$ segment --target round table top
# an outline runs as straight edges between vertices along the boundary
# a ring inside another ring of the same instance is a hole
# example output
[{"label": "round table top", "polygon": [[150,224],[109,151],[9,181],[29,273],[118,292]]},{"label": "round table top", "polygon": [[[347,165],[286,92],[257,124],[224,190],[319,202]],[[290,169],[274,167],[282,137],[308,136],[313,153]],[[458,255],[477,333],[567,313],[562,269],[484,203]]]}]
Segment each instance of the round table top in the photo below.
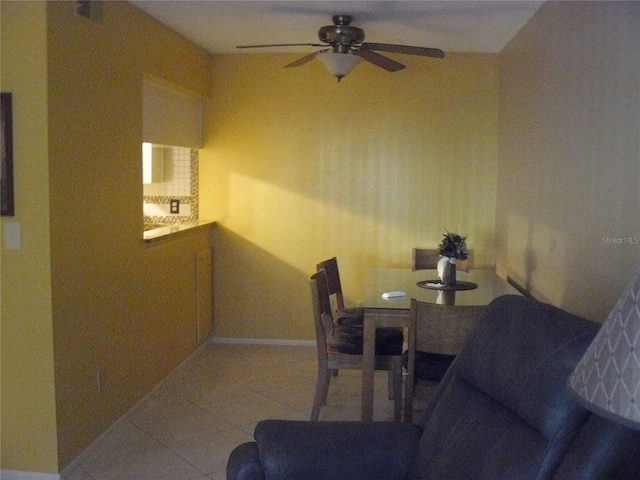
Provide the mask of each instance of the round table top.
[{"label": "round table top", "polygon": [[[368,271],[364,304],[364,308],[405,309],[409,310],[411,298],[424,302],[447,305],[480,306],[489,304],[493,299],[506,294],[521,295],[516,289],[499,276],[491,269],[474,269],[467,272],[457,271],[457,280],[477,284],[477,288],[462,290],[447,291],[420,287],[417,283],[432,280],[437,281],[438,277],[436,270],[422,270],[379,268]],[[400,291],[405,292],[405,297],[382,298],[382,293]]]}]

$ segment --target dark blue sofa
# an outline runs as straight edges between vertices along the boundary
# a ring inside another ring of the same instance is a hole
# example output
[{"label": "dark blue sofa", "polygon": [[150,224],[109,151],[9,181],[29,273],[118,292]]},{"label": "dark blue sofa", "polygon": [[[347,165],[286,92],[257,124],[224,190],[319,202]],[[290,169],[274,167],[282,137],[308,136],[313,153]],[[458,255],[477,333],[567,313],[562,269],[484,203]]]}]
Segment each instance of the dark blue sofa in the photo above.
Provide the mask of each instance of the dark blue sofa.
[{"label": "dark blue sofa", "polygon": [[600,326],[552,306],[518,296],[503,296],[488,306],[477,327],[447,373],[420,423],[303,422],[268,420],[259,423],[255,431],[255,441],[238,446],[229,457],[227,480],[435,480],[458,479],[514,480],[539,479],[572,480],[640,479],[640,432],[616,425],[593,414],[574,401],[566,386],[567,379]]}]

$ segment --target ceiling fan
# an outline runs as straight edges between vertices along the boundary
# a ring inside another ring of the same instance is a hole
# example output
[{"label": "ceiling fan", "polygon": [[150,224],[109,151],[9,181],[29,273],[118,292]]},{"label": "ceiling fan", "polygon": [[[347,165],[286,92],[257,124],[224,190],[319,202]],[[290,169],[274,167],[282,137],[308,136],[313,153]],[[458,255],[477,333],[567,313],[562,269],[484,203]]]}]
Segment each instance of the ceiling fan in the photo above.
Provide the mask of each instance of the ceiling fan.
[{"label": "ceiling fan", "polygon": [[381,43],[370,43],[364,42],[365,34],[363,29],[350,25],[353,19],[351,16],[342,14],[332,16],[333,25],[321,27],[318,33],[321,43],[278,44],[260,45],[245,45],[236,48],[242,48],[284,47],[295,46],[329,47],[309,54],[285,66],[285,68],[300,66],[316,58],[322,61],[327,67],[332,75],[336,76],[339,81],[351,71],[361,61],[367,61],[390,72],[394,72],[402,69],[406,66],[379,53],[377,51],[415,55],[438,58],[444,58],[444,52],[439,49]]}]

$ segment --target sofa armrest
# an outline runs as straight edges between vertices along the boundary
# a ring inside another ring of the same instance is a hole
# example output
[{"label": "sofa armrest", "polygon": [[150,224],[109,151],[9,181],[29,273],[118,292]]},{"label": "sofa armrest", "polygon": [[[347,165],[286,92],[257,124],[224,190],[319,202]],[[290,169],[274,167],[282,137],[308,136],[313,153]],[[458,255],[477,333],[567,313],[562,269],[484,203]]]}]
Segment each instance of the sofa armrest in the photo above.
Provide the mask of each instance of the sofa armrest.
[{"label": "sofa armrest", "polygon": [[[400,480],[405,479],[413,459],[422,431],[418,426],[408,423],[374,422],[369,423],[353,422],[317,422],[268,420],[258,423],[254,433],[257,450],[263,476],[254,476],[253,465],[256,461],[256,454],[243,444],[230,456],[227,480],[270,478],[281,480],[351,479]],[[244,467],[240,462],[240,458],[248,462],[247,468],[250,473],[244,476],[238,474]]]},{"label": "sofa armrest", "polygon": [[227,465],[226,472],[226,476],[227,480],[266,480],[260,462],[257,444],[254,442],[248,442],[240,445],[234,449],[230,455]]}]

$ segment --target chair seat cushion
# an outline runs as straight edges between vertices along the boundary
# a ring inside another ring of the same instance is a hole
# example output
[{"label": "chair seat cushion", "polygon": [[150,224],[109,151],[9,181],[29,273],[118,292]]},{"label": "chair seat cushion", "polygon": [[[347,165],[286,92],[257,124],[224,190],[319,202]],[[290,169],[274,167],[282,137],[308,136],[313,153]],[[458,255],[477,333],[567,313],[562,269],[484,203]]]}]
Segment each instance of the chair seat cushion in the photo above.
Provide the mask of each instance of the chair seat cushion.
[{"label": "chair seat cushion", "polygon": [[364,321],[364,309],[359,307],[351,307],[349,308],[345,308],[339,309],[334,312],[334,323],[336,326],[345,325],[362,326]]},{"label": "chair seat cushion", "polygon": [[[327,335],[327,344],[328,350],[340,353],[358,355],[363,355],[363,325],[342,325],[333,328]],[[402,355],[403,334],[401,330],[393,328],[381,328],[376,330],[376,342],[375,351],[376,355]]]},{"label": "chair seat cushion", "polygon": [[[414,378],[420,380],[433,381],[437,382],[441,381],[455,357],[455,355],[440,354],[420,351],[415,351],[415,357]],[[404,352],[402,360],[402,365],[407,369],[408,359],[408,352]]]}]

